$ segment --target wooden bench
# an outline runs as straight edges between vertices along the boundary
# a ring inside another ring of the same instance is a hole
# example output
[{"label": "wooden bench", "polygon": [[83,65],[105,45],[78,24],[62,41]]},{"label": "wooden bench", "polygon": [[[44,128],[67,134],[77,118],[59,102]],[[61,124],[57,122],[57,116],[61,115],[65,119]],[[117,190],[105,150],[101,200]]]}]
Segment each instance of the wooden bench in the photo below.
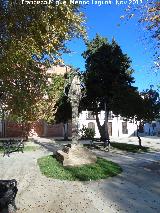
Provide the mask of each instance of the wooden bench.
[{"label": "wooden bench", "polygon": [[3,143],[3,148],[4,152],[3,157],[6,155],[8,155],[8,158],[10,153],[18,151],[19,152],[20,150],[23,154],[24,144],[23,139],[11,139],[9,140],[5,140],[1,143]]},{"label": "wooden bench", "polygon": [[93,138],[90,142],[90,147],[98,148],[105,151],[109,151],[110,141],[109,140],[105,141],[103,141],[99,138]]}]

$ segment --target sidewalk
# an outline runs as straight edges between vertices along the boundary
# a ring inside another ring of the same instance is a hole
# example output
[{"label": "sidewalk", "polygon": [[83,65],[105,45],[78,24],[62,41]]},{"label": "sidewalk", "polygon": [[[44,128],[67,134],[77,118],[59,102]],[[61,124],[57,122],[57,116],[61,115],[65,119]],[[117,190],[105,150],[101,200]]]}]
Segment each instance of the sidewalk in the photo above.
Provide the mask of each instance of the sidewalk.
[{"label": "sidewalk", "polygon": [[127,212],[132,213],[158,213],[160,208],[160,185],[159,181],[160,177],[160,152],[156,152],[139,154],[119,152],[104,152],[95,150],[97,155],[120,164],[124,171],[118,176],[103,180],[87,182],[67,181],[62,181],[49,178],[42,175],[37,164],[37,159],[43,156],[51,154],[57,149],[61,147],[55,142],[47,141],[47,139],[40,139],[39,143],[43,144],[43,149],[34,152],[14,153],[9,158],[0,156],[0,179],[16,179],[18,183],[18,193],[16,199],[16,204],[19,209],[16,213],[39,213],[43,212],[60,213],[119,213],[117,212],[123,213]]},{"label": "sidewalk", "polygon": [[[154,136],[146,136],[144,137],[145,136],[141,137],[142,145],[142,146],[146,146],[152,148],[156,150],[160,150],[160,137]],[[138,139],[135,135],[135,137],[131,137],[127,138],[123,137],[110,137],[111,142],[129,143],[132,144],[138,145],[139,143],[138,144]]]}]

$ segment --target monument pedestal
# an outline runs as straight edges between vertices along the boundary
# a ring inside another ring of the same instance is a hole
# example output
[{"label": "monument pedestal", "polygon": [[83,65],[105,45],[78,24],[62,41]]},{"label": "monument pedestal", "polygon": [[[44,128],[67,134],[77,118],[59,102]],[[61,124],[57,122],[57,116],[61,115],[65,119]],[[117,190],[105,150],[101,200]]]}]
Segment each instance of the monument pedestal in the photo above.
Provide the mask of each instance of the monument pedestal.
[{"label": "monument pedestal", "polygon": [[70,144],[66,146],[61,150],[58,150],[56,153],[56,157],[58,161],[60,161],[63,165],[64,166],[79,166],[88,164],[92,164],[96,162],[97,160],[97,158],[95,154],[85,147],[79,144]]}]

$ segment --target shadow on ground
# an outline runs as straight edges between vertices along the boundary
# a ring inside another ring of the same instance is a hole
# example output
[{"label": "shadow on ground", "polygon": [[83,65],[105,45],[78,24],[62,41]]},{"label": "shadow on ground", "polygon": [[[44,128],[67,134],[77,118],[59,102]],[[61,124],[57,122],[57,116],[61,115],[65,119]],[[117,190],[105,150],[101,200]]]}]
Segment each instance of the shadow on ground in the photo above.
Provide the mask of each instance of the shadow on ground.
[{"label": "shadow on ground", "polygon": [[34,139],[34,143],[38,145],[47,151],[52,152],[54,153],[52,154],[55,154],[57,150],[62,149],[65,143],[66,144],[70,142],[68,141],[64,141],[56,140],[47,142],[45,141],[39,141],[38,139]]},{"label": "shadow on ground", "polygon": [[160,199],[159,201],[160,193],[160,182],[159,184],[160,176],[160,157],[158,152],[152,153],[138,154],[112,155],[112,153],[108,153],[102,154],[102,151],[99,155],[111,160],[121,165],[123,169],[122,173],[116,177],[111,178],[101,182],[101,184],[96,182],[90,183],[90,187],[94,190],[96,190],[98,186],[100,195],[105,199],[103,200],[108,200],[108,204],[110,208],[117,212],[142,213],[158,213],[160,208]]}]

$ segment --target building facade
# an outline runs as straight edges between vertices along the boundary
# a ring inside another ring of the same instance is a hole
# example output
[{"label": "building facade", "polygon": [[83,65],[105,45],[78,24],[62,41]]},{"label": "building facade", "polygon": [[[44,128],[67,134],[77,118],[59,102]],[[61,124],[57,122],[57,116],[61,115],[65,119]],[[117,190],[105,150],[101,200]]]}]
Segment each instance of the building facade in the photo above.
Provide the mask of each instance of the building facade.
[{"label": "building facade", "polygon": [[[110,111],[109,115],[108,124],[108,128],[110,137],[125,137],[136,136],[137,132],[137,125],[135,121],[133,120],[128,121],[124,118],[120,116],[116,116],[111,113]],[[63,123],[57,124],[48,124],[44,121],[41,120],[36,122],[30,126],[29,136],[50,137],[60,138],[64,137],[65,131],[65,126]],[[4,123],[0,122],[0,137],[21,137],[22,135],[22,127],[21,125],[11,121],[5,121]],[[83,126],[94,129],[95,131],[95,137],[99,139],[100,136],[95,117],[92,113],[91,111],[82,111],[79,116],[79,121],[78,125],[80,131],[83,127]],[[141,136],[160,136],[160,121],[155,121],[157,122],[148,123],[144,124],[144,128],[142,129]],[[100,124],[103,125],[104,123],[105,114],[102,110],[99,115]],[[71,137],[72,135],[72,127],[71,122],[69,122],[68,127],[68,136]]]},{"label": "building facade", "polygon": [[144,135],[147,136],[159,136],[160,138],[160,120],[157,120],[149,123],[145,123],[144,126]]},{"label": "building facade", "polygon": [[[124,137],[135,136],[137,132],[137,126],[136,122],[133,121],[135,120],[128,121],[122,117],[120,116],[115,116],[111,111],[109,114],[108,123],[108,127],[109,135],[115,137]],[[95,116],[93,115],[91,111],[89,111],[85,110],[87,111],[82,111],[82,112],[79,117],[79,129],[82,129],[83,127],[83,126],[94,129],[95,131],[95,137],[97,138],[101,137],[100,136]],[[102,111],[99,113],[99,117],[100,123],[102,126],[104,123],[105,113],[106,112]]]},{"label": "building facade", "polygon": [[[37,121],[30,127],[29,131],[30,136],[37,136],[56,137],[62,137],[63,135],[63,124],[51,125],[50,125],[43,121]],[[0,136],[1,138],[8,137],[21,137],[22,135],[23,130],[22,125],[15,122],[4,120],[1,118],[0,119]],[[53,74],[65,76],[64,75],[72,70],[71,69],[69,66],[63,65],[55,65],[50,67],[46,72],[48,76],[48,81],[50,82]],[[1,106],[0,107],[0,113],[1,117],[3,117],[3,114],[4,112]],[[69,129],[69,135],[71,131]],[[1,101],[0,103],[1,105]]]},{"label": "building facade", "polygon": [[[137,125],[135,121],[133,120],[128,121],[124,118],[120,116],[115,116],[111,111],[109,114],[108,125],[109,135],[115,137],[124,137],[135,136],[137,132]],[[64,124],[56,124],[52,125],[47,123],[43,121],[36,121],[30,128],[30,136],[56,137],[63,137],[65,133],[63,132],[65,131]],[[11,121],[8,121],[0,120],[0,137],[20,137],[22,134],[22,127],[21,125]],[[95,137],[99,138],[100,136],[95,117],[92,113],[91,111],[82,111],[79,116],[79,130],[83,128],[83,126],[94,129],[95,131]],[[48,76],[48,80],[52,79],[50,78],[53,74],[62,75],[64,76],[67,73],[71,71],[71,67],[64,65],[56,65],[58,66],[53,66],[48,69],[47,72]],[[144,135],[155,135],[160,136],[160,121],[155,121],[150,123],[151,124],[147,123],[144,125]],[[102,126],[104,123],[105,114],[103,110],[99,113],[99,117],[100,123]],[[70,122],[67,129],[68,129],[68,136],[71,137],[71,122]]]}]

